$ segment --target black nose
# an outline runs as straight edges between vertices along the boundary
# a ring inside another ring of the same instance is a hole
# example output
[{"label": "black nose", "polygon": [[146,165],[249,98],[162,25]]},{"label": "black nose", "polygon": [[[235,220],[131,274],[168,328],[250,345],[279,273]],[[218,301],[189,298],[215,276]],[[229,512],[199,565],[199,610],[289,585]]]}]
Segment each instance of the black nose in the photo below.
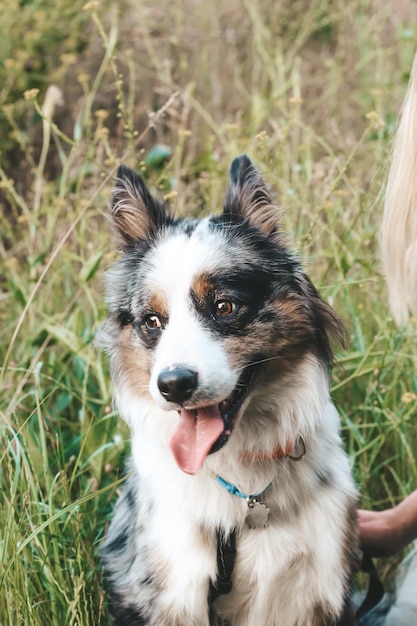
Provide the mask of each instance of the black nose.
[{"label": "black nose", "polygon": [[167,401],[181,404],[188,399],[189,399],[197,387],[198,383],[198,374],[193,370],[178,365],[177,367],[163,370],[159,375],[157,382],[160,393]]}]

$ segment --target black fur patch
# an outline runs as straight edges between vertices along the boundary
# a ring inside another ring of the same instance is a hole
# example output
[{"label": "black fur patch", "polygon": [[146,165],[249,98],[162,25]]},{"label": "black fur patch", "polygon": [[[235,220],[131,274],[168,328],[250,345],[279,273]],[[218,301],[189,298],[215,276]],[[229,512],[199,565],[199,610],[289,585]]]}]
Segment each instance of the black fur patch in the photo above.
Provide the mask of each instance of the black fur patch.
[{"label": "black fur patch", "polygon": [[146,626],[149,622],[148,618],[143,616],[142,612],[130,606],[123,606],[123,603],[119,595],[110,587],[109,594],[111,598],[110,609],[116,626]]}]

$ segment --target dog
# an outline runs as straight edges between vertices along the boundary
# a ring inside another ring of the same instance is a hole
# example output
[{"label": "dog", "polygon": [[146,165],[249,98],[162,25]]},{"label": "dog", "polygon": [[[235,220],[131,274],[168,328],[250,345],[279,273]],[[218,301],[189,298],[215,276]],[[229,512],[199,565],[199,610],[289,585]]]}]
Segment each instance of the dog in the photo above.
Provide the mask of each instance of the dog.
[{"label": "dog", "polygon": [[291,254],[277,225],[277,210],[262,176],[245,154],[232,161],[223,213],[199,219],[174,217],[131,169],[120,165],[113,193],[111,217],[121,255],[107,275],[108,317],[100,332],[99,343],[109,353],[116,407],[131,429],[131,459],[128,473],[103,545],[102,556],[112,610],[117,626],[330,626],[355,624],[349,599],[351,576],[357,558],[356,491],[348,458],[342,448],[338,415],[329,395],[329,375],[335,343],[344,341],[345,331],[335,312],[320,296],[295,256]]}]

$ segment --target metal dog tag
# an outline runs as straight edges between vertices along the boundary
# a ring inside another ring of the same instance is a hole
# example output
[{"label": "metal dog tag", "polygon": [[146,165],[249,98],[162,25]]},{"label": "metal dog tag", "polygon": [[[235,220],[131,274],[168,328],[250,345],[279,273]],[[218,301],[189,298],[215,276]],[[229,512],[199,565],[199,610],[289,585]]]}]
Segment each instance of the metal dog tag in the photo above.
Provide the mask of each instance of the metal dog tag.
[{"label": "metal dog tag", "polygon": [[251,498],[253,499],[248,499],[248,511],[245,522],[249,529],[266,528],[269,526],[269,517],[270,509],[264,504],[259,502],[255,499]]}]

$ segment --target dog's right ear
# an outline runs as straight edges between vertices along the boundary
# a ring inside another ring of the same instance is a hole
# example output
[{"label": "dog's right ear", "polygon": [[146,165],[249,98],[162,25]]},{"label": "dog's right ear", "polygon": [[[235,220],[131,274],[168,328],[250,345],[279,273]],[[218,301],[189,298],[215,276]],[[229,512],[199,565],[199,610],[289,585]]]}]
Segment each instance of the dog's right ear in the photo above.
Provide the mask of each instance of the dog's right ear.
[{"label": "dog's right ear", "polygon": [[270,193],[259,172],[254,166],[248,156],[244,154],[234,159],[229,170],[229,187],[224,208],[224,215],[232,221],[245,221],[262,232],[269,237],[276,237],[279,213],[277,208],[274,204]]},{"label": "dog's right ear", "polygon": [[160,202],[150,193],[141,177],[128,167],[124,165],[120,165],[116,176],[111,209],[111,216],[118,238],[118,242],[125,251],[133,247],[139,241],[146,240],[156,232],[167,220],[167,215],[164,205]]}]

